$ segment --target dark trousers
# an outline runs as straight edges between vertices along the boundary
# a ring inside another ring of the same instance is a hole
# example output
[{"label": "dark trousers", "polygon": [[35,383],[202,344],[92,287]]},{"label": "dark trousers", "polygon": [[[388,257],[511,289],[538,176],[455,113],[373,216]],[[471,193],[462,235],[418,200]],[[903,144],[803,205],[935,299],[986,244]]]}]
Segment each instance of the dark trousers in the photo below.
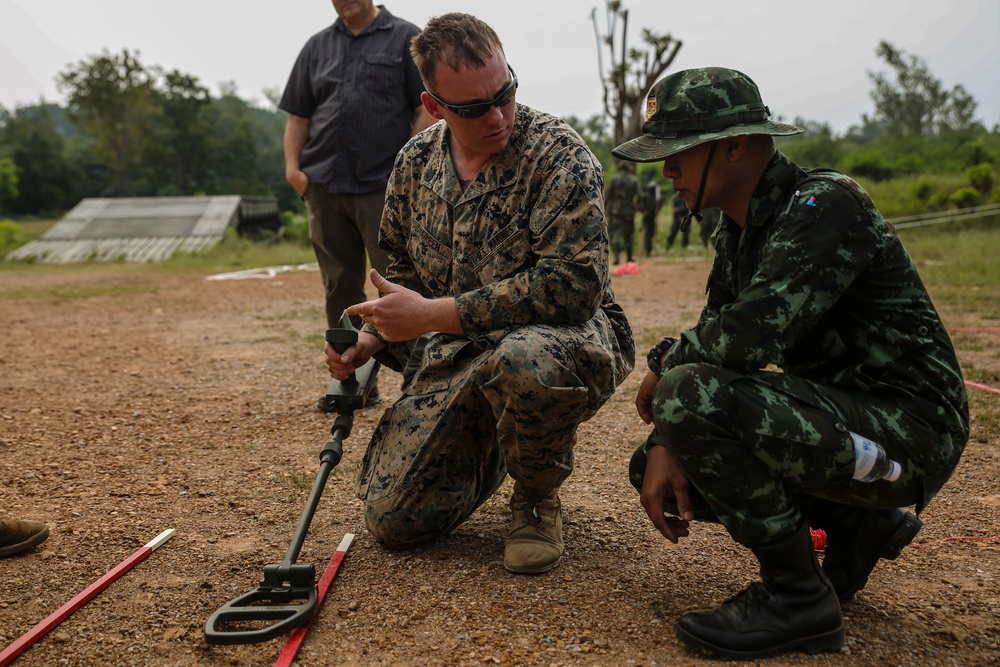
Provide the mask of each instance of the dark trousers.
[{"label": "dark trousers", "polygon": [[336,328],[343,312],[347,307],[366,300],[365,287],[368,262],[384,276],[390,260],[378,246],[378,238],[385,196],[385,189],[361,195],[327,193],[320,185],[310,184],[303,198],[307,209],[310,238],[317,260],[325,293],[325,309],[328,327]]}]

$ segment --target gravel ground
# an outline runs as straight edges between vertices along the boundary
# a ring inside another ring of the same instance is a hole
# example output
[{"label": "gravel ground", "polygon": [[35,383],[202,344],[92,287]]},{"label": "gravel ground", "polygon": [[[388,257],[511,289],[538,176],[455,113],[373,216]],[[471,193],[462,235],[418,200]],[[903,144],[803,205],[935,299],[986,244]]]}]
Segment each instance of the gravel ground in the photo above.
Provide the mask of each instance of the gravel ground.
[{"label": "gravel ground", "polygon": [[[284,273],[264,280],[212,281],[199,274],[94,266],[70,271],[38,266],[5,272],[0,283],[0,512],[46,521],[52,537],[31,553],[2,561],[0,588],[0,648],[12,642],[165,529],[177,530],[172,539],[16,658],[17,667],[65,665],[172,665],[183,667],[274,664],[285,639],[253,645],[211,647],[204,642],[204,622],[221,604],[258,586],[263,565],[282,560],[318,468],[317,453],[328,437],[332,418],[312,408],[328,381],[321,355],[323,324],[316,273]],[[580,429],[576,470],[563,489],[566,553],[558,568],[541,576],[514,576],[501,567],[509,484],[448,539],[408,553],[385,552],[365,533],[352,487],[360,456],[382,410],[360,410],[298,560],[323,568],[346,533],[356,534],[329,596],[297,657],[297,665],[719,665],[674,639],[672,623],[684,611],[716,604],[756,579],[755,560],[716,526],[700,524],[677,546],[663,540],[647,522],[624,472],[632,449],[647,435],[631,404],[642,373],[635,372],[597,416]],[[849,646],[840,654],[782,656],[767,662],[774,665],[1000,665],[1000,544],[982,538],[1000,535],[1000,432],[980,418],[958,472],[925,512],[918,544],[876,570],[867,588],[844,608]],[[649,262],[639,275],[615,276],[615,289],[636,330],[639,350],[695,321],[701,305],[709,260],[694,251],[687,260]],[[990,370],[1000,385],[1000,351],[995,333],[957,335],[963,363]],[[997,414],[997,395],[970,388],[974,414]],[[969,313],[944,313],[948,326],[992,326]],[[387,372],[381,379],[382,396],[391,402],[399,393],[398,378]]]}]

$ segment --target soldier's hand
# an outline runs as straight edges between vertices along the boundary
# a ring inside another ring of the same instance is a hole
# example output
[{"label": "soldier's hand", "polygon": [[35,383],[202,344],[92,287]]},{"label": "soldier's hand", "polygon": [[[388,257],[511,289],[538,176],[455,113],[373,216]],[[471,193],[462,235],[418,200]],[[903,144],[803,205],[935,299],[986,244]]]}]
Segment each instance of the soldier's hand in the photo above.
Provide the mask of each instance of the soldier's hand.
[{"label": "soldier's hand", "polygon": [[383,294],[382,298],[350,306],[346,312],[350,315],[357,315],[366,323],[374,326],[383,340],[390,342],[412,340],[427,332],[434,331],[459,334],[463,333],[454,300],[449,298],[428,299],[417,292],[391,282],[372,269],[369,274],[372,284]]},{"label": "soldier's hand", "polygon": [[342,381],[348,379],[351,373],[362,366],[370,359],[372,355],[384,346],[381,340],[369,333],[359,332],[357,342],[352,345],[342,354],[337,352],[331,343],[326,342],[324,349],[328,369],[331,376]]},{"label": "soldier's hand", "polygon": [[[654,526],[662,535],[675,544],[682,538],[689,535],[689,523],[694,517],[688,487],[687,479],[668,451],[663,445],[649,447],[642,488],[640,492],[640,502]],[[667,516],[663,510],[663,501],[668,498],[675,498],[681,517]]]},{"label": "soldier's hand", "polygon": [[649,424],[653,422],[653,417],[651,401],[654,393],[659,381],[659,376],[650,370],[643,379],[638,390],[635,400],[637,411],[644,423]]}]

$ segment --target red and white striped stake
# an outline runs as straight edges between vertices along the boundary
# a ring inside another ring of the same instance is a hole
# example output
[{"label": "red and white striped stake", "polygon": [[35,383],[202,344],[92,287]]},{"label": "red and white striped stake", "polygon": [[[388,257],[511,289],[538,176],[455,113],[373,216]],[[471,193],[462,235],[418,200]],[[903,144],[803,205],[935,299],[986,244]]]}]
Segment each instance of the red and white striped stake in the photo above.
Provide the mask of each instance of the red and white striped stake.
[{"label": "red and white striped stake", "polygon": [[317,609],[312,618],[304,625],[294,629],[291,633],[284,647],[276,660],[275,667],[290,667],[308,631],[320,608],[336,574],[354,538],[354,534],[347,533],[343,538],[321,578],[318,586],[317,603]]},{"label": "red and white striped stake", "polygon": [[4,667],[75,611],[80,608],[122,575],[129,570],[173,536],[175,529],[168,529],[161,533],[71,600],[12,643],[0,653],[0,667]]}]

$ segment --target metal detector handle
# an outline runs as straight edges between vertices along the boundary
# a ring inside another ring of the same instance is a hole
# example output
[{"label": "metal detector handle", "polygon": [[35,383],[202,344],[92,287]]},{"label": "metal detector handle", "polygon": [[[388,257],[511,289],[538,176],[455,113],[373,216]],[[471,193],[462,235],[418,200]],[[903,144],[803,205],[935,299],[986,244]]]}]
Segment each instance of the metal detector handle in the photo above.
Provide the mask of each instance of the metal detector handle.
[{"label": "metal detector handle", "polygon": [[[326,341],[330,343],[339,354],[343,354],[352,345],[358,341],[358,332],[344,329],[328,329],[326,332]],[[356,375],[353,371],[346,381],[351,382],[356,381]]]}]

